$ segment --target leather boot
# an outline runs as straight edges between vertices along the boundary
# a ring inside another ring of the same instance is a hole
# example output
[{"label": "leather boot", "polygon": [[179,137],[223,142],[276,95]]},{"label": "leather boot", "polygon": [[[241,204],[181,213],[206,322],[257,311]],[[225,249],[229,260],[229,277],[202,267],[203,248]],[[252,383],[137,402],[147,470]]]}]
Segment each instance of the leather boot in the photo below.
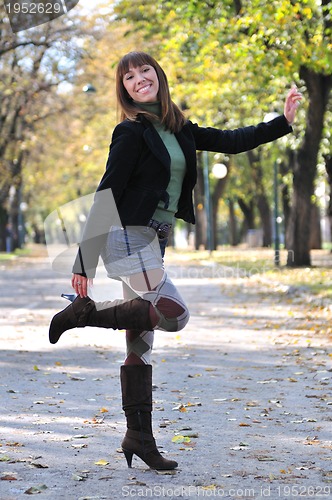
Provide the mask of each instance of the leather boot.
[{"label": "leather boot", "polygon": [[130,329],[151,330],[153,327],[150,316],[150,302],[140,298],[136,298],[129,301],[121,300],[110,301],[102,304],[103,308],[97,309],[94,301],[90,297],[80,298],[78,295],[75,300],[68,306],[54,316],[50,324],[49,333],[49,341],[53,344],[57,343],[61,335],[68,330],[77,327],[94,326],[115,329]]},{"label": "leather boot", "polygon": [[120,377],[122,393],[122,404],[127,420],[127,430],[121,446],[127,461],[128,467],[131,469],[133,453],[142,459],[150,468],[158,470],[170,470],[175,468],[179,465],[176,461],[165,459],[158,451],[152,430],[152,365],[121,365]]}]

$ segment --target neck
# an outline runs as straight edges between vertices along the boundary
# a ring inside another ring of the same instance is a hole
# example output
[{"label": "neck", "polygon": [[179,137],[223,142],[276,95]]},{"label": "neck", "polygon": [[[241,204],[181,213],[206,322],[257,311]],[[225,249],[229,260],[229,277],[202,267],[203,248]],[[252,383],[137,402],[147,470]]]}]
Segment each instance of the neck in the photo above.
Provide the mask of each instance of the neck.
[{"label": "neck", "polygon": [[153,102],[149,102],[143,103],[135,101],[134,100],[135,105],[143,110],[158,116],[159,118],[161,115],[161,104],[159,101]]}]

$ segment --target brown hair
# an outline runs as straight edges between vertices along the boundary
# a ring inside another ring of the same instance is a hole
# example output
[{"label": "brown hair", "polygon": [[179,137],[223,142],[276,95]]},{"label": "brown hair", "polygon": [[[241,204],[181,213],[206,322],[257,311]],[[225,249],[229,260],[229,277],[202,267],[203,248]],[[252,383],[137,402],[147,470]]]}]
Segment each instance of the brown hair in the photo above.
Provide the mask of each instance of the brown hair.
[{"label": "brown hair", "polygon": [[157,74],[159,82],[159,91],[158,95],[161,105],[161,115],[160,119],[165,128],[173,133],[180,131],[186,122],[185,116],[179,108],[171,99],[167,78],[165,73],[156,60],[151,56],[143,52],[131,52],[122,57],[117,67],[116,76],[116,91],[118,103],[121,109],[121,119],[127,119],[135,121],[140,113],[151,119],[156,119],[155,115],[145,110],[139,108],[138,104],[134,103],[123,85],[123,77],[128,72],[130,67],[139,67],[146,64],[152,66],[155,70]]}]

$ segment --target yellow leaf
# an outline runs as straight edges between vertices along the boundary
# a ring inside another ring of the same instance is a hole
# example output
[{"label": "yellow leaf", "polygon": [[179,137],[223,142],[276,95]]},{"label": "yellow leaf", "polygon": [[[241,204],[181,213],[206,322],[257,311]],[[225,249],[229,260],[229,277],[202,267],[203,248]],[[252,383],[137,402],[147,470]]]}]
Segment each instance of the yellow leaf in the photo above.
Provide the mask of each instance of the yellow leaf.
[{"label": "yellow leaf", "polygon": [[96,462],[95,461],[95,465],[105,466],[109,464],[110,463],[106,460],[100,459],[102,460],[100,460]]},{"label": "yellow leaf", "polygon": [[40,371],[37,365],[34,365],[33,369],[35,370],[33,371]]},{"label": "yellow leaf", "polygon": [[56,361],[55,364],[55,366],[62,366],[62,363],[60,361]]},{"label": "yellow leaf", "polygon": [[172,438],[172,442],[177,443],[190,443],[191,441],[189,437],[181,435],[177,435]]},{"label": "yellow leaf", "polygon": [[109,410],[104,407],[103,406],[100,410],[101,413],[107,413]]},{"label": "yellow leaf", "polygon": [[179,409],[179,411],[185,413],[183,412],[187,412],[186,408],[183,406]]}]

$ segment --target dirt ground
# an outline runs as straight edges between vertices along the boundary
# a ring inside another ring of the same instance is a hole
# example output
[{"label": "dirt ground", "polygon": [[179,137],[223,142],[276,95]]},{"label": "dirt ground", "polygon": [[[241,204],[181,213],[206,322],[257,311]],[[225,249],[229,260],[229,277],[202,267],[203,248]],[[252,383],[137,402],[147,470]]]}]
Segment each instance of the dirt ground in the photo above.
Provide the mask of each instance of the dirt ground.
[{"label": "dirt ground", "polygon": [[[130,470],[119,447],[125,430],[125,419],[121,407],[119,373],[125,351],[124,332],[93,328],[77,329],[65,334],[55,346],[48,344],[48,325],[52,316],[67,304],[59,295],[70,291],[69,277],[54,273],[45,257],[21,258],[0,268],[0,364],[1,368],[0,391],[0,500],[16,500],[35,494],[41,499],[63,500],[108,499],[127,497],[170,498],[210,497],[240,499],[257,499],[332,498],[332,401],[331,386],[332,356],[329,306],[313,304],[303,291],[280,286],[257,278],[235,275],[231,269],[205,262],[193,264],[180,262],[175,255],[171,255],[167,269],[191,309],[191,320],[183,331],[176,333],[156,332],[153,357],[155,437],[162,453],[180,462],[176,471],[160,472],[150,470],[136,457]],[[120,294],[119,283],[105,279],[102,274],[95,283],[95,293],[115,298]]]}]

